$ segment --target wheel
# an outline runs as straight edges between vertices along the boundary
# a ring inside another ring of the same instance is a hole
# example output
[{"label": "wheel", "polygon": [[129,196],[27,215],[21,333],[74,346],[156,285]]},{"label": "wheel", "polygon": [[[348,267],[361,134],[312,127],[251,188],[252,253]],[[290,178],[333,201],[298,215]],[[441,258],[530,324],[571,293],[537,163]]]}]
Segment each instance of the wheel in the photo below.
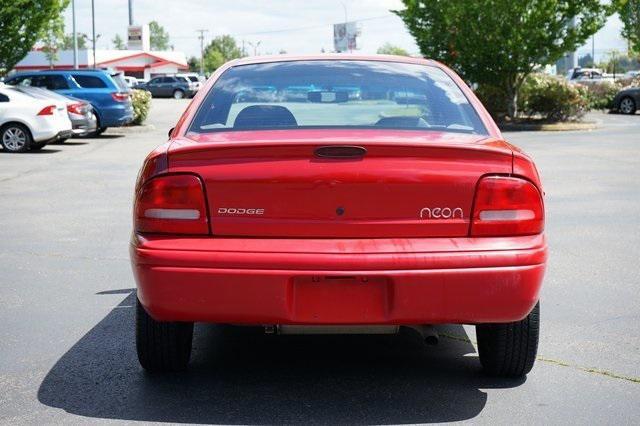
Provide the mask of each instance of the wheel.
[{"label": "wheel", "polygon": [[521,321],[503,324],[480,324],[476,326],[479,357],[484,370],[489,374],[496,376],[509,377],[521,377],[527,374],[532,368],[536,358],[539,335],[539,301],[531,312]]},{"label": "wheel", "polygon": [[183,99],[185,95],[184,91],[179,89],[178,89],[173,92],[173,98],[176,99]]},{"label": "wheel", "polygon": [[186,369],[189,361],[192,345],[193,323],[181,322],[162,322],[154,320],[145,310],[138,299],[136,303],[136,345],[139,362],[145,370],[152,372],[178,371]]},{"label": "wheel", "polygon": [[56,141],[57,144],[62,144],[67,140],[70,138],[62,138]]},{"label": "wheel", "polygon": [[635,114],[636,110],[636,105],[634,100],[630,97],[626,96],[626,97],[622,98],[620,102],[619,109],[620,112],[624,114]]},{"label": "wheel", "polygon": [[26,152],[31,148],[32,140],[31,133],[24,125],[17,123],[11,123],[4,126],[0,129],[1,144],[6,151],[14,153]]}]

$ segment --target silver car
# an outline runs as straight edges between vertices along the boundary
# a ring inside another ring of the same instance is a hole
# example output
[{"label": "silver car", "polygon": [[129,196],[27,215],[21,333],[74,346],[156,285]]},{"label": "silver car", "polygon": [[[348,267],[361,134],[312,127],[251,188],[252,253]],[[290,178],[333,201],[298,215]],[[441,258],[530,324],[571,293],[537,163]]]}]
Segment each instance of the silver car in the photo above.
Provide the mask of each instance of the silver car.
[{"label": "silver car", "polygon": [[[68,96],[64,96],[46,89],[35,87],[18,85],[14,87],[19,91],[38,99],[54,99],[58,101],[65,101],[67,112],[72,124],[73,136],[86,136],[94,133],[97,129],[97,124],[95,116],[93,113],[93,107],[86,101]],[[61,144],[66,138],[58,140]]]}]

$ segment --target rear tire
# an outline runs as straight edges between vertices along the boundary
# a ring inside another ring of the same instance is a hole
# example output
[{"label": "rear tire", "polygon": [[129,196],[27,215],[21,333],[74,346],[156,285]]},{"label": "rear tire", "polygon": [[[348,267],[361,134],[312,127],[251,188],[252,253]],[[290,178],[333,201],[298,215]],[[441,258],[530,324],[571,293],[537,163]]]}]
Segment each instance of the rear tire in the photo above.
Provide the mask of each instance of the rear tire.
[{"label": "rear tire", "polygon": [[635,114],[637,107],[637,106],[633,98],[632,98],[628,96],[624,96],[620,101],[619,107],[619,111],[624,114]]},{"label": "rear tire", "polygon": [[173,92],[173,98],[176,99],[183,99],[185,96],[185,92],[182,90],[178,89]]},{"label": "rear tire", "polygon": [[18,123],[10,123],[0,128],[0,142],[6,152],[17,153],[25,152],[29,150],[33,141],[30,131],[26,126]]},{"label": "rear tire", "polygon": [[185,322],[163,322],[154,320],[145,310],[140,301],[136,298],[136,343],[138,359],[144,369],[151,372],[159,372],[180,371],[186,369],[190,358],[192,345],[193,323]]},{"label": "rear tire", "polygon": [[511,323],[501,324],[480,324],[476,326],[476,331],[478,346],[479,358],[485,372],[491,375],[505,377],[523,377],[532,369],[536,358],[539,336],[539,328],[540,308],[538,302],[530,313],[523,320]]}]

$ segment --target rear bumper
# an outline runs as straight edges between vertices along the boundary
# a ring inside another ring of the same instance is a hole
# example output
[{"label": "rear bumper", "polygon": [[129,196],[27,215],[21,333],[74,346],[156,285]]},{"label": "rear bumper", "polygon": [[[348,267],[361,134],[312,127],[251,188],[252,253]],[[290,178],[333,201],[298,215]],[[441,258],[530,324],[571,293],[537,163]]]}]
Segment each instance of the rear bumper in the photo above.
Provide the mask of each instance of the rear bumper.
[{"label": "rear bumper", "polygon": [[247,324],[419,324],[509,322],[519,320],[528,314],[537,301],[544,274],[547,254],[546,240],[543,235],[511,238],[454,238],[338,240],[314,240],[146,237],[133,235],[131,247],[131,260],[141,302],[150,315],[159,320]]},{"label": "rear bumper", "polygon": [[126,125],[133,121],[133,109],[131,103],[127,102],[115,102],[114,104],[109,106],[100,108],[100,127],[117,127]]}]

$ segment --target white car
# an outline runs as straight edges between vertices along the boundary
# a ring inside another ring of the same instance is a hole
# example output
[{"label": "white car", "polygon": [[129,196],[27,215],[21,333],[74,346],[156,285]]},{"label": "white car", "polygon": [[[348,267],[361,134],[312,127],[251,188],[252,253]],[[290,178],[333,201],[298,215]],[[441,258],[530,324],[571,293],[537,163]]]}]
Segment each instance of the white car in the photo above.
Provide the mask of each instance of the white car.
[{"label": "white car", "polygon": [[195,91],[197,91],[202,87],[205,80],[202,78],[196,73],[179,73],[175,75],[177,76],[175,77],[182,77],[186,78],[189,83],[191,88]]},{"label": "white car", "polygon": [[14,88],[0,83],[0,142],[6,152],[24,152],[30,149],[35,150],[40,149],[50,142],[69,137],[73,135],[72,124],[69,118],[65,102],[51,99],[39,99],[21,92]]}]

